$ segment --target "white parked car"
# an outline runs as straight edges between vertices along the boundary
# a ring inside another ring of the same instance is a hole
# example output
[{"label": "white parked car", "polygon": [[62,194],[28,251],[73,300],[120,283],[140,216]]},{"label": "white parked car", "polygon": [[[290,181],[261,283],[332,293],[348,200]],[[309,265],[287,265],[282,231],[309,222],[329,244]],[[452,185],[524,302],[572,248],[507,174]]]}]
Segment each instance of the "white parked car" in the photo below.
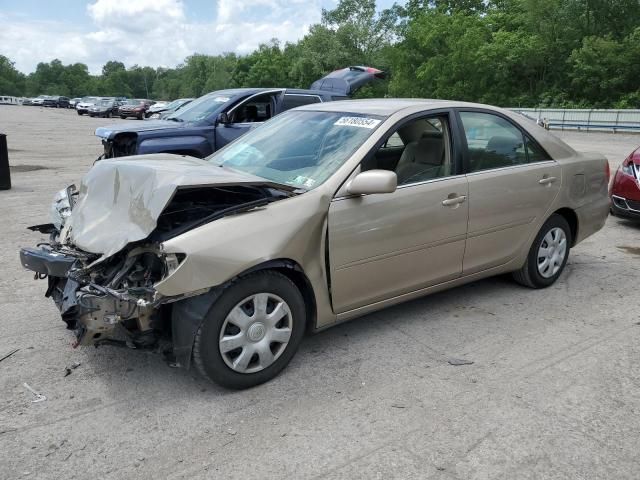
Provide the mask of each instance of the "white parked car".
[{"label": "white parked car", "polygon": [[77,102],[75,107],[78,115],[88,114],[90,108],[100,102],[100,98],[98,97],[85,96],[78,102]]},{"label": "white parked car", "polygon": [[38,106],[43,106],[45,98],[48,96],[44,95],[41,95],[37,97],[36,97],[31,100],[31,105]]},{"label": "white parked car", "polygon": [[164,111],[169,104],[171,102],[165,101],[158,101],[149,107],[149,108],[145,113],[145,117],[148,118],[157,113]]}]

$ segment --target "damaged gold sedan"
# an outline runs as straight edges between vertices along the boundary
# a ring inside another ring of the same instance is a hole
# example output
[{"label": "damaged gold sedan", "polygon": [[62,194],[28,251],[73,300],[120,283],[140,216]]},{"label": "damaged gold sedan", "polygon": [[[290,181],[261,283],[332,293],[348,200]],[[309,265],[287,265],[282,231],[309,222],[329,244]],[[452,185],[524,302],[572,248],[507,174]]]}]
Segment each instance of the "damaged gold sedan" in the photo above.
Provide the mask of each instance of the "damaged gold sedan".
[{"label": "damaged gold sedan", "polygon": [[553,284],[564,268],[571,247],[603,227],[608,211],[608,162],[599,154],[580,154],[547,132],[514,113],[483,105],[425,100],[364,100],[315,104],[285,112],[204,160],[168,154],[134,156],[99,161],[84,177],[78,191],[72,186],[55,195],[51,223],[30,228],[50,236],[49,243],[21,250],[21,264],[49,282],[46,295],[54,300],[78,345],[119,345],[134,348],[167,348],[178,364],[188,369],[193,362],[208,379],[230,388],[246,388],[274,378],[290,361],[305,334],[396,303],[484,277],[509,272],[522,284],[538,289]]}]

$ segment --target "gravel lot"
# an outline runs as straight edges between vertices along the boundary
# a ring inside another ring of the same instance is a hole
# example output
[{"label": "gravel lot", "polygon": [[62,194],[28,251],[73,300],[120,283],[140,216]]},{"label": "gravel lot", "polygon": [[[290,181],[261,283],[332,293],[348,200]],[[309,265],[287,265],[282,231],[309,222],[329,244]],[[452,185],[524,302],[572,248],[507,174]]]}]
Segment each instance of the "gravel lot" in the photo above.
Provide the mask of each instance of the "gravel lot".
[{"label": "gravel lot", "polygon": [[[307,338],[289,367],[275,381],[245,392],[224,391],[198,378],[195,372],[169,368],[160,355],[113,348],[72,350],[70,336],[51,301],[44,298],[45,281],[36,281],[18,263],[18,249],[40,239],[24,227],[47,221],[51,196],[67,184],[78,181],[102,149],[93,129],[111,121],[78,116],[71,110],[0,106],[0,132],[7,132],[14,189],[1,191],[0,284],[0,358],[14,349],[20,350],[0,363],[0,478],[101,478],[198,478],[505,479],[636,479],[640,477],[640,309],[637,298],[640,258],[640,225],[610,217],[604,230],[573,249],[565,272],[555,286],[539,292],[525,289],[502,277],[486,280],[381,311]],[[608,156],[613,170],[640,141],[640,136],[591,133],[559,134],[576,149],[600,151]],[[46,401],[34,404],[24,382],[48,397]],[[472,360],[473,365],[453,366],[446,361],[452,357]],[[81,364],[65,378],[65,368],[76,362]]]}]

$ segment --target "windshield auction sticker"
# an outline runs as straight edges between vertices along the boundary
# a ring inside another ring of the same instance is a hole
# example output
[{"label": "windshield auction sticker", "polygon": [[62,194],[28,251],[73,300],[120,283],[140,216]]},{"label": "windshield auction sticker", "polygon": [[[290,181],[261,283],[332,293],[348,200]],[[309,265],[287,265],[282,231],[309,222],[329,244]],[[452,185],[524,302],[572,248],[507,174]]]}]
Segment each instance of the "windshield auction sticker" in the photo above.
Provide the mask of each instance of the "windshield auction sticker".
[{"label": "windshield auction sticker", "polygon": [[342,117],[333,124],[339,126],[348,126],[364,128],[371,129],[375,128],[382,120],[377,119],[362,117]]}]

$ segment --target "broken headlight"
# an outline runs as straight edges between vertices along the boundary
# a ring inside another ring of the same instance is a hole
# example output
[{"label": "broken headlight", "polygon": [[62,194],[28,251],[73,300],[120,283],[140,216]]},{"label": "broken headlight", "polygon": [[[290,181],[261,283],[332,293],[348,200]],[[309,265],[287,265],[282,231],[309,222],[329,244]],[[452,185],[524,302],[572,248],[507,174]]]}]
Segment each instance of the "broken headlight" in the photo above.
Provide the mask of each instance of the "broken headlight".
[{"label": "broken headlight", "polygon": [[50,220],[58,230],[60,230],[70,215],[75,201],[76,189],[75,185],[71,185],[65,189],[61,190],[55,194],[53,201],[50,208]]}]

